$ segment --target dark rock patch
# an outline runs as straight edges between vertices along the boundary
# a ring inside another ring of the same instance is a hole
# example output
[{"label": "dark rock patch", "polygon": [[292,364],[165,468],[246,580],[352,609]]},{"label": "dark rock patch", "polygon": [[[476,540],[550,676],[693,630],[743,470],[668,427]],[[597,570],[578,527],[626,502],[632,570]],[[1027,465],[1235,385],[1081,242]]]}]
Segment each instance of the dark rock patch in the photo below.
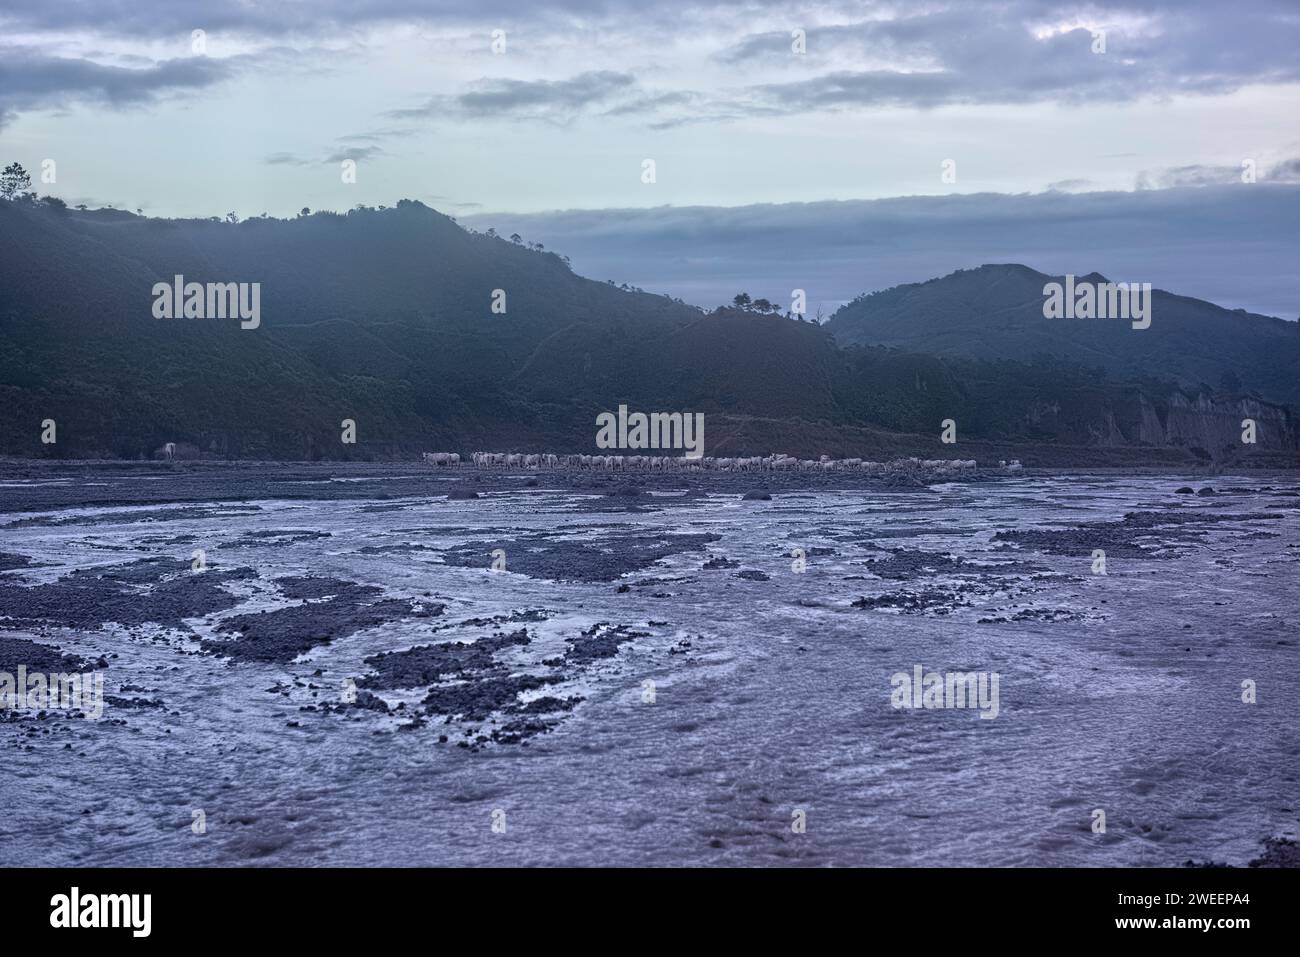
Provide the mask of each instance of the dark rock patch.
[{"label": "dark rock patch", "polygon": [[871,559],[864,563],[870,573],[887,580],[911,580],[924,576],[964,574],[981,575],[1018,575],[1040,571],[1041,567],[1026,562],[1010,561],[987,565],[974,563],[948,554],[915,549],[896,548],[888,549],[890,556],[882,559]]},{"label": "dark rock patch", "polygon": [[25,666],[29,673],[83,673],[98,667],[107,667],[108,662],[101,660],[96,665],[78,656],[64,653],[56,648],[26,639],[0,636],[0,670],[16,676],[19,665]]},{"label": "dark rock patch", "polygon": [[521,707],[518,697],[522,692],[539,689],[563,680],[560,676],[521,675],[496,677],[437,687],[431,690],[422,703],[427,713],[451,716],[473,721],[486,721],[495,712],[515,712]]},{"label": "dark rock patch", "polygon": [[271,663],[286,663],[315,646],[328,643],[365,629],[396,620],[429,618],[442,614],[444,605],[427,604],[411,599],[376,599],[381,592],[378,588],[323,578],[324,584],[313,584],[301,579],[281,579],[290,582],[289,591],[300,595],[330,594],[329,598],[290,607],[233,617],[222,623],[219,632],[234,635],[230,640],[205,640],[202,645],[206,651],[238,660]]},{"label": "dark rock patch", "polygon": [[1166,511],[1145,511],[1128,513],[1119,521],[1091,523],[1060,530],[1028,530],[998,531],[993,541],[1014,543],[1050,554],[1086,556],[1094,549],[1104,549],[1109,557],[1157,559],[1178,557],[1180,545],[1190,545],[1203,536],[1210,526],[1223,523],[1281,519],[1280,513],[1247,513],[1231,514],[1179,508]]},{"label": "dark rock patch", "polygon": [[125,698],[115,695],[104,695],[105,706],[120,710],[128,710],[139,711],[160,709],[166,707],[162,699],[149,699],[138,697]]},{"label": "dark rock patch", "polygon": [[357,550],[357,554],[368,555],[407,554],[416,552],[431,551],[437,551],[435,547],[420,543],[400,543],[402,544],[368,545]]},{"label": "dark rock patch", "polygon": [[359,601],[380,594],[382,590],[375,586],[368,586],[345,580],[322,576],[286,576],[274,580],[281,593],[287,598],[294,600],[313,600],[331,597],[342,597]]},{"label": "dark rock patch", "polygon": [[184,619],[198,617],[235,607],[240,600],[221,586],[225,582],[256,577],[250,569],[225,570],[210,566],[205,572],[192,572],[189,563],[156,557],[106,569],[82,569],[54,582],[31,586],[0,583],[0,619],[6,616],[13,621],[0,621],[0,626],[19,627],[43,622],[72,628],[95,629],[108,622],[131,626],[152,622],[169,627],[179,627]]},{"label": "dark rock patch", "polygon": [[1263,842],[1264,851],[1260,857],[1251,860],[1247,866],[1254,868],[1300,868],[1300,845],[1294,840],[1282,837],[1266,838]]},{"label": "dark rock patch", "polygon": [[4,552],[0,552],[0,572],[30,567],[34,565],[30,558],[17,554]]},{"label": "dark rock patch", "polygon": [[332,537],[332,533],[312,530],[294,529],[271,529],[267,530],[250,530],[241,536],[242,540],[280,545],[286,545],[304,541],[310,541]]},{"label": "dark rock patch", "polygon": [[916,590],[902,590],[878,595],[862,597],[852,602],[852,607],[867,610],[895,610],[907,613],[932,612],[939,615],[947,615],[956,608],[969,605],[969,600],[962,596],[974,591],[974,585],[965,584],[952,589],[932,588]]},{"label": "dark rock patch", "polygon": [[606,623],[597,623],[570,642],[570,647],[565,659],[586,664],[599,659],[610,658],[617,654],[620,646],[637,638],[646,637],[648,633],[635,631],[628,625],[610,625]]},{"label": "dark rock patch", "polygon": [[384,689],[405,688],[432,685],[447,677],[462,676],[467,672],[488,670],[496,665],[495,653],[505,648],[530,644],[525,628],[511,633],[500,633],[470,642],[452,642],[421,646],[396,652],[383,653],[366,658],[364,662],[374,670],[359,680],[358,685],[365,688]]},{"label": "dark rock patch", "polygon": [[628,573],[645,568],[671,555],[700,549],[721,537],[715,534],[664,534],[633,533],[599,539],[594,542],[573,540],[557,541],[552,536],[536,535],[517,539],[491,547],[469,542],[443,552],[446,564],[464,567],[488,567],[493,547],[502,547],[507,553],[507,571],[542,579],[594,582],[614,580]]}]

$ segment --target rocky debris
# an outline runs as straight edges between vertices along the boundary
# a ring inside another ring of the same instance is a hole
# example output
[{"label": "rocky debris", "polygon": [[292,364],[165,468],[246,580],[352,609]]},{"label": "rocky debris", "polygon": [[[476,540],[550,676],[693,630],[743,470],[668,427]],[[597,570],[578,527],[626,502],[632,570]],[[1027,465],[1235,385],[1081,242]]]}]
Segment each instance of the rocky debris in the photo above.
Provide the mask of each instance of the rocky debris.
[{"label": "rocky debris", "polygon": [[993,541],[1013,543],[1049,554],[1088,556],[1095,549],[1105,550],[1108,557],[1158,559],[1178,557],[1178,546],[1202,538],[1209,526],[1224,523],[1282,519],[1280,513],[1221,513],[1190,509],[1172,509],[1168,511],[1142,511],[1128,513],[1119,521],[1090,523],[1059,530],[1042,529],[999,531]]},{"label": "rocky debris", "polygon": [[[123,462],[96,466],[97,484],[34,484],[5,489],[6,504],[11,512],[41,512],[85,506],[157,506],[149,509],[88,514],[34,515],[11,522],[5,527],[119,524],[219,519],[226,516],[261,512],[261,506],[246,503],[271,499],[325,501],[426,499],[430,493],[429,469],[420,463],[364,462],[281,463],[199,462],[161,470],[156,463]],[[778,468],[760,470],[762,484],[770,491],[805,491],[835,488],[902,490],[923,487],[925,482],[983,482],[1003,480],[1006,476],[997,470],[979,469],[974,462],[926,461],[914,458],[858,464],[801,461]],[[591,488],[616,475],[624,484],[634,478],[648,488],[677,491],[687,485],[687,498],[713,493],[738,495],[753,487],[759,475],[753,470],[719,470],[700,466],[684,471],[632,469],[625,473],[562,469],[544,469],[547,485],[558,490]],[[477,469],[467,465],[447,472],[457,478],[452,487],[472,484],[485,491],[518,490],[520,469]],[[16,463],[0,463],[0,474],[22,479],[82,478],[80,467],[55,461],[27,460]],[[383,493],[372,482],[330,481],[334,478],[373,474],[384,477]],[[656,499],[647,497],[641,507],[656,507]],[[142,477],[165,477],[166,481],[141,481]]]},{"label": "rocky debris", "polygon": [[755,500],[762,501],[771,501],[772,497],[769,492],[762,490],[751,490],[743,493],[742,500],[747,501]]},{"label": "rocky debris", "polygon": [[940,615],[948,614],[956,608],[969,605],[969,600],[963,596],[975,591],[975,585],[961,584],[951,589],[939,588],[930,588],[915,590],[905,589],[873,596],[865,596],[852,602],[852,607],[867,610],[895,610],[907,613],[933,612]]},{"label": "rocky debris", "polygon": [[612,657],[617,654],[620,646],[637,638],[647,637],[649,633],[635,631],[628,625],[611,625],[601,622],[582,632],[579,637],[571,640],[569,650],[565,656],[566,660],[582,663],[588,663],[600,659]]},{"label": "rocky debris", "polygon": [[16,554],[4,552],[0,552],[0,572],[30,567],[34,564],[28,557]]},{"label": "rocky debris", "polygon": [[624,575],[647,567],[667,557],[684,552],[698,550],[720,538],[716,533],[655,534],[637,531],[607,537],[594,544],[587,540],[557,540],[554,535],[532,535],[492,544],[468,543],[443,551],[445,564],[466,567],[489,567],[491,550],[499,547],[507,552],[507,570],[534,578],[591,582],[616,580]]},{"label": "rocky debris", "polygon": [[381,545],[367,545],[357,550],[357,554],[370,556],[400,554],[408,555],[419,552],[429,552],[438,551],[435,547],[420,543],[396,543]]},{"label": "rocky debris", "polygon": [[1300,845],[1294,840],[1281,837],[1266,838],[1262,843],[1264,850],[1260,857],[1251,860],[1247,866],[1254,868],[1295,868],[1300,867]]},{"label": "rocky debris", "polygon": [[367,586],[345,580],[323,576],[286,576],[274,580],[282,595],[288,599],[304,601],[336,597],[347,597],[361,599],[379,594],[381,590],[374,586]]},{"label": "rocky debris", "polygon": [[558,675],[520,675],[498,677],[441,686],[432,688],[422,703],[427,713],[442,715],[473,721],[487,721],[495,712],[516,713],[522,706],[518,699],[522,692],[539,689],[564,680]]},{"label": "rocky debris", "polygon": [[[1253,868],[1300,868],[1300,845],[1294,840],[1282,837],[1265,838],[1261,843],[1264,853],[1248,862],[1247,866]],[[1211,860],[1201,861],[1190,859],[1182,863],[1183,868],[1205,869],[1210,868],[1231,868],[1231,864]]]},{"label": "rocky debris", "polygon": [[26,639],[0,635],[0,671],[16,676],[19,665],[25,666],[29,673],[82,673],[97,668],[106,668],[109,664],[103,658],[94,664],[78,656],[64,653],[56,648]]},{"label": "rocky debris", "polygon": [[369,691],[362,689],[358,689],[355,700],[350,706],[358,709],[383,713],[389,713],[389,707],[383,699]]},{"label": "rocky debris", "polygon": [[989,624],[1015,622],[1038,621],[1051,623],[1083,620],[1084,616],[1079,612],[1066,609],[1040,608],[1024,608],[1009,616],[999,616],[983,617],[977,620],[977,624]]},{"label": "rocky debris", "polygon": [[298,605],[231,617],[222,622],[218,632],[235,635],[232,639],[205,640],[201,643],[207,652],[240,660],[273,663],[286,663],[315,646],[328,643],[365,629],[396,620],[429,618],[443,614],[444,605],[405,598],[383,599],[380,588],[332,579],[289,578],[280,580],[288,596],[310,596],[314,599]]},{"label": "rocky debris", "polygon": [[887,580],[911,580],[919,577],[953,573],[963,569],[966,565],[965,560],[946,554],[914,549],[896,548],[891,550],[890,557],[882,559],[871,559],[864,563],[870,573]]},{"label": "rocky debris", "polygon": [[189,563],[165,558],[152,558],[109,568],[80,569],[54,582],[29,586],[0,581],[0,627],[24,627],[44,623],[93,631],[106,623],[117,623],[128,627],[151,622],[170,627],[180,627],[185,619],[199,617],[234,607],[240,600],[222,587],[223,583],[257,577],[250,569],[222,569],[210,565],[204,572],[193,572]]},{"label": "rocky debris", "polygon": [[894,548],[888,558],[871,559],[864,563],[870,573],[887,580],[911,580],[924,576],[963,574],[978,575],[1019,575],[1042,571],[1041,566],[1019,561],[1006,561],[993,564],[979,564],[947,554],[916,549]]},{"label": "rocky debris", "polygon": [[106,694],[104,698],[105,707],[121,710],[133,710],[138,711],[160,709],[165,708],[165,703],[160,699],[149,699],[138,697],[124,698],[116,695]]},{"label": "rocky debris", "polygon": [[[130,511],[36,516],[20,519],[7,523],[3,528],[53,527],[137,524],[176,521],[211,520],[261,511],[260,506],[228,504],[205,504],[192,506]],[[123,494],[122,503],[135,502],[135,496]],[[70,507],[73,503],[61,501],[59,507]],[[202,498],[201,489],[196,489],[196,498]],[[68,494],[73,494],[80,490],[74,488],[68,490]],[[6,489],[6,493],[13,494],[16,490]],[[92,501],[84,504],[98,504]]]},{"label": "rocky debris", "polygon": [[484,627],[508,623],[537,622],[545,621],[553,614],[543,609],[529,609],[522,611],[513,611],[508,614],[482,618],[474,618],[466,619],[460,622],[460,627]]},{"label": "rocky debris", "polygon": [[269,530],[251,530],[246,532],[235,542],[222,545],[222,548],[246,547],[252,545],[279,547],[287,547],[293,545],[332,537],[332,533],[320,531],[296,529],[271,529]]},{"label": "rocky debris", "polygon": [[384,653],[366,658],[364,662],[374,670],[358,681],[358,687],[376,689],[407,688],[432,685],[447,677],[463,676],[466,672],[487,670],[495,666],[495,653],[511,646],[526,646],[531,642],[525,628],[509,633],[499,633],[470,642],[449,642],[415,647],[401,651]]}]

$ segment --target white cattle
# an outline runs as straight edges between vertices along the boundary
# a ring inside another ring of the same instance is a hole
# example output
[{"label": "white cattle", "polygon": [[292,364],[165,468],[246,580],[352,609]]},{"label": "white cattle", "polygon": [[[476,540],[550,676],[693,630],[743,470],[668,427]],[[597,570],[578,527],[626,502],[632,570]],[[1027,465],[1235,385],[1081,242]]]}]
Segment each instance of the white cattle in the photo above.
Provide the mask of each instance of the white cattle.
[{"label": "white cattle", "polygon": [[[923,460],[915,457],[879,462],[853,457],[838,460],[824,454],[815,459],[800,459],[784,453],[743,457],[700,457],[645,455],[609,455],[534,453],[496,453],[475,451],[466,458],[477,468],[540,469],[619,471],[695,472],[700,470],[729,472],[780,471],[818,472],[848,471],[876,476],[886,476],[919,471],[944,475],[978,469],[976,460]],[[437,467],[452,467],[461,465],[460,453],[423,453],[423,461]],[[1020,471],[1023,467],[1018,460],[998,462],[1000,467],[1008,471]],[[175,454],[175,443],[167,443],[161,451],[169,459]]]}]

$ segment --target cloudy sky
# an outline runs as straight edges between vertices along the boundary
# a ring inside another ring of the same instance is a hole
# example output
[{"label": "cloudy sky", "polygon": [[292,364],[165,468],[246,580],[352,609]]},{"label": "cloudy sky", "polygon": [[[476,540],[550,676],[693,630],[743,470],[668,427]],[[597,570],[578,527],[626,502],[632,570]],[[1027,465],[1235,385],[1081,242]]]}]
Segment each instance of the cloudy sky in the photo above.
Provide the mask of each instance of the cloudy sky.
[{"label": "cloudy sky", "polygon": [[[1048,271],[1150,272],[1157,285],[1292,318],[1300,311],[1295,239],[1274,225],[1276,209],[1295,210],[1300,171],[1300,6],[1294,1],[1074,3],[1033,2],[686,2],[682,0],[280,0],[90,0],[54,3],[0,0],[0,158],[35,169],[54,159],[57,181],[36,187],[74,202],[142,209],[150,215],[289,214],[303,207],[339,209],[412,197],[479,227],[508,225],[571,255],[578,270],[709,303],[737,284],[770,280],[769,256],[809,275],[810,298],[830,303],[862,290],[1012,257]],[[343,162],[356,163],[356,182],[343,182]],[[1247,160],[1257,182],[1241,182]]]}]

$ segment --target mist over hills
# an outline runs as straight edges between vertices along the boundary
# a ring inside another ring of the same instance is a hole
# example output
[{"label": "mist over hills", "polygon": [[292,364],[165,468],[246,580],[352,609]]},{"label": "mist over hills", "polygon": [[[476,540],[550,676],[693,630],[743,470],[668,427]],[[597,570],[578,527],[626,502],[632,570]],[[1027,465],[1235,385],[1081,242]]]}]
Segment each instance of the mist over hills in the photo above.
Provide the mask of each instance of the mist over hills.
[{"label": "mist over hills", "polygon": [[[1228,312],[1208,303],[1157,292],[1152,328],[1138,332],[1123,324],[1042,319],[1042,275],[1020,266],[991,266],[863,297],[839,311],[825,327],[739,308],[703,312],[681,301],[581,278],[554,252],[471,230],[417,202],[281,220],[159,220],[112,210],[82,211],[28,200],[0,203],[0,398],[5,403],[0,452],[18,456],[149,458],[168,440],[206,457],[380,459],[433,450],[594,451],[595,415],[623,404],[634,410],[705,412],[707,454],[923,454],[950,458],[1013,453],[1044,461],[1145,461],[1295,463],[1295,415],[1283,404],[1300,402],[1300,331],[1279,320]],[[152,289],[179,274],[187,281],[261,283],[261,326],[243,330],[235,319],[155,319]],[[1246,416],[1259,420],[1259,446],[1241,446],[1239,422]],[[939,444],[940,421],[957,420],[959,444]],[[58,422],[58,443],[40,443],[41,421]],[[340,443],[340,422],[357,422],[358,444]],[[505,294],[505,313],[491,309],[498,289]]]}]

